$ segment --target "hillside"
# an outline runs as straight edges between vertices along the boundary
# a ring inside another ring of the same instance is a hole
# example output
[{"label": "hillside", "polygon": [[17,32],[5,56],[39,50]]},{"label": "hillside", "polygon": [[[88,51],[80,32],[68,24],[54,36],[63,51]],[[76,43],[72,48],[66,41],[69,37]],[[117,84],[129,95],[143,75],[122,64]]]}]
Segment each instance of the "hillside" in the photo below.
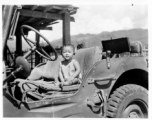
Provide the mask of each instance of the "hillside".
[{"label": "hillside", "polygon": [[[115,39],[115,38],[128,37],[130,41],[130,42],[135,41],[139,41],[144,45],[142,46],[147,46],[148,44],[148,30],[146,29],[131,29],[129,30],[124,30],[109,32],[103,32],[99,34],[82,34],[71,36],[71,40],[72,44],[74,44],[76,46],[79,44],[84,44],[86,48],[87,47],[95,46],[99,46],[101,45],[101,41],[103,40],[107,40],[112,38]],[[59,47],[63,44],[62,43],[61,39],[57,40],[56,40],[52,42],[53,46],[58,47]]]},{"label": "hillside", "polygon": [[[79,44],[83,44],[85,48],[86,47],[97,46],[101,46],[101,41],[103,40],[107,40],[113,38],[113,39],[115,38],[128,37],[130,41],[139,41],[144,45],[142,46],[147,46],[148,44],[148,30],[146,29],[132,29],[128,30],[124,30],[109,32],[103,32],[99,34],[80,34],[72,36],[71,35],[71,39],[72,45],[73,43],[75,47],[76,46]],[[59,40],[55,40],[52,42],[51,43],[55,48],[59,48],[62,44],[62,43],[61,39],[57,39]],[[10,41],[9,40],[8,45],[11,51],[15,51],[15,41]],[[22,45],[23,46],[23,50],[27,50],[29,47],[25,41],[24,39]]]}]

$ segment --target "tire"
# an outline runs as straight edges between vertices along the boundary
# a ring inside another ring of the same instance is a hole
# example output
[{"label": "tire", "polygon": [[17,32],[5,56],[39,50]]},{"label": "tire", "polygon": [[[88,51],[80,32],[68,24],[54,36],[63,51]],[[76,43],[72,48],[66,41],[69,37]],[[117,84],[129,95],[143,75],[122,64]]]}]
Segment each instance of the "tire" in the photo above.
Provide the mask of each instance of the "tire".
[{"label": "tire", "polygon": [[110,97],[107,104],[107,111],[106,113],[107,117],[112,118],[143,118],[147,118],[148,116],[148,93],[147,89],[144,88],[138,85],[130,84],[122,86],[120,88],[116,89]]}]

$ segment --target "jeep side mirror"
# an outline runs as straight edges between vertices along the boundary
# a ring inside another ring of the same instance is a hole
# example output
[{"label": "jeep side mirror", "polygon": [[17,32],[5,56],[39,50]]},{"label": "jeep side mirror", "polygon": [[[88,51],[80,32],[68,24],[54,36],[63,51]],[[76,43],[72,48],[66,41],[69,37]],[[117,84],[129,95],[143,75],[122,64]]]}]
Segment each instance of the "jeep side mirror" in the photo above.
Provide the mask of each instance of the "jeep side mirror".
[{"label": "jeep side mirror", "polygon": [[111,65],[110,61],[110,57],[111,51],[107,50],[109,51],[106,51],[106,58],[107,64],[107,68],[110,69]]}]

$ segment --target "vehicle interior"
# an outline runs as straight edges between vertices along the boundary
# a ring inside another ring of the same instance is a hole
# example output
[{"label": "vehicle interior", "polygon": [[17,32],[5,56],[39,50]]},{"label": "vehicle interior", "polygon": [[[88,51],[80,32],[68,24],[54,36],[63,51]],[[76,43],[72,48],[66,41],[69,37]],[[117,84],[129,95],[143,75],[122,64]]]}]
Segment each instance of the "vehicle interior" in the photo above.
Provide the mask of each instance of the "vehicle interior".
[{"label": "vehicle interior", "polygon": [[[30,102],[31,101],[49,99],[61,97],[65,97],[73,95],[77,92],[84,83],[86,81],[83,81],[83,77],[88,69],[94,64],[98,61],[102,60],[102,54],[100,48],[96,46],[97,47],[92,47],[78,50],[75,55],[74,58],[75,59],[79,62],[81,69],[82,79],[82,83],[80,84],[71,85],[67,86],[63,86],[63,88],[60,88],[60,87],[53,84],[56,79],[58,80],[58,74],[59,64],[63,58],[62,57],[60,54],[57,59],[54,61],[49,61],[49,60],[45,63],[41,63],[36,66],[31,72],[29,76],[25,79],[21,79],[19,78],[15,80],[20,82],[18,85],[19,88],[23,90],[20,91],[25,94],[24,97],[26,97],[26,102]],[[104,51],[102,52],[109,50],[111,50],[113,54],[116,53],[118,54],[128,52],[130,51],[130,46],[127,44],[129,43],[127,38],[121,38],[121,42],[119,44],[120,39],[116,40],[111,40],[107,42],[103,41],[102,40]],[[113,49],[113,44],[116,44],[116,42],[119,46],[115,49]],[[24,98],[19,98],[18,93],[17,91],[16,94],[15,92],[17,98],[22,99]],[[120,46],[121,43],[121,47],[118,47]]]},{"label": "vehicle interior", "polygon": [[[81,86],[82,85],[84,84],[83,77],[83,76],[88,69],[89,68],[95,63],[100,60],[101,57],[99,51],[99,47],[90,47],[92,48],[83,49],[79,50],[74,57],[79,63],[81,68],[82,80],[81,84],[70,85],[68,86],[63,86],[63,88],[58,87],[60,86],[55,86],[53,83],[58,76],[58,70],[59,64],[62,59],[62,56],[59,56],[57,60],[53,61],[48,61],[44,64],[41,64],[41,63],[34,68],[31,72],[31,74],[26,78],[28,79],[21,79],[19,78],[15,80],[19,82],[16,87],[21,90],[16,91],[13,93],[16,98],[20,100],[24,98],[19,97],[19,92],[26,94],[26,102],[35,100],[39,100],[50,99],[60,97],[65,97],[70,96],[77,92]],[[41,82],[42,79],[45,82]]]}]

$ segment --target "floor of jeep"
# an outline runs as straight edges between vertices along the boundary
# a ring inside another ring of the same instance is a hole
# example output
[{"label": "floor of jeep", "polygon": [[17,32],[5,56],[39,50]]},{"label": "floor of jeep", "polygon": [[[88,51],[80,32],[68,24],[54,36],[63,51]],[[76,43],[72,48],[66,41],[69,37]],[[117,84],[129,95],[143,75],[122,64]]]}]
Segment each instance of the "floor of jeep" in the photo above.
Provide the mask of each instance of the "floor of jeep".
[{"label": "floor of jeep", "polygon": [[28,93],[27,98],[27,102],[38,101],[44,100],[48,100],[56,98],[60,98],[72,96],[76,91],[65,92],[51,91],[51,92],[39,94],[32,92],[34,93],[30,92]]}]

